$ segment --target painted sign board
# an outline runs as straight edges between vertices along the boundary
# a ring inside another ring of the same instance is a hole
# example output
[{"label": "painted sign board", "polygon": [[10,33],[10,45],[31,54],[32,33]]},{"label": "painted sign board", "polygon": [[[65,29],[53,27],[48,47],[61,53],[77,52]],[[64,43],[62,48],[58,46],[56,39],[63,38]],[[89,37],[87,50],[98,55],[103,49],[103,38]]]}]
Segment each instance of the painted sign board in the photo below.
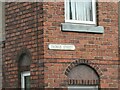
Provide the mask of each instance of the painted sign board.
[{"label": "painted sign board", "polygon": [[49,49],[56,50],[75,50],[75,46],[74,45],[62,44],[49,44],[48,47]]}]

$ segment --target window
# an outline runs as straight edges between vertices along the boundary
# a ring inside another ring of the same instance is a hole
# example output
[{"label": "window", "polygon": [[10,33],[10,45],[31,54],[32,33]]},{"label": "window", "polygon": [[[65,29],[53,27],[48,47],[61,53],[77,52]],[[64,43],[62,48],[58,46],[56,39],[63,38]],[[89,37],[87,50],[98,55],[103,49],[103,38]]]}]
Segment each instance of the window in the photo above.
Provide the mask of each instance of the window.
[{"label": "window", "polygon": [[96,7],[95,0],[66,0],[65,3],[65,22],[79,23],[86,24],[96,24]]},{"label": "window", "polygon": [[98,90],[98,86],[70,86],[69,85],[68,90]]},{"label": "window", "polygon": [[[98,87],[100,82],[99,79],[100,81],[98,73],[97,74],[96,70],[94,70],[91,66],[84,64],[79,64],[77,65],[71,69],[69,69],[70,71],[69,70],[67,76],[69,80],[68,81],[68,90],[98,90],[99,88]],[[72,65],[74,66],[73,63]]]},{"label": "window", "polygon": [[28,71],[21,73],[21,88],[24,90],[30,90],[30,72]]},{"label": "window", "polygon": [[20,51],[23,53],[19,54],[20,55],[18,61],[19,75],[19,79],[18,84],[19,82],[19,87],[23,89],[21,90],[30,90],[30,66],[31,62],[30,53],[29,55],[27,51]]},{"label": "window", "polygon": [[87,33],[96,33],[103,34],[104,32],[104,27],[102,26],[97,26],[96,23],[97,25],[96,20],[96,0],[65,0],[65,23],[62,23],[61,26],[61,31],[67,31]]}]

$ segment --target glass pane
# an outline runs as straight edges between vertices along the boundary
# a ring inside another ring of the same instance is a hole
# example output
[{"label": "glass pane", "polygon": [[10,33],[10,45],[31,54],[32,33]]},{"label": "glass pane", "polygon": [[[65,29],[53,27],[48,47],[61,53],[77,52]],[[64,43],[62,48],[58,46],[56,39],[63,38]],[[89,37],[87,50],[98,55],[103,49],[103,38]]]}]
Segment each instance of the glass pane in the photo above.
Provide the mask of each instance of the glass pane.
[{"label": "glass pane", "polygon": [[[70,20],[74,20],[85,21],[93,21],[93,13],[91,12],[93,12],[92,8],[93,10],[92,4],[92,0],[83,0],[85,1],[81,0],[69,0],[69,2],[66,2],[69,4],[66,4],[66,9],[69,9],[67,10],[66,11],[66,15],[67,13],[66,17]],[[67,8],[68,7],[70,8]]]},{"label": "glass pane", "polygon": [[79,88],[75,87],[77,88],[70,88],[67,90],[98,90],[98,88],[93,88],[95,87],[91,88],[85,87],[87,88],[83,87],[85,88]]},{"label": "glass pane", "polygon": [[25,90],[30,90],[30,76],[25,76]]},{"label": "glass pane", "polygon": [[90,21],[93,21],[93,15],[92,11],[93,13],[92,1],[90,3],[90,8],[89,6],[90,10]]}]

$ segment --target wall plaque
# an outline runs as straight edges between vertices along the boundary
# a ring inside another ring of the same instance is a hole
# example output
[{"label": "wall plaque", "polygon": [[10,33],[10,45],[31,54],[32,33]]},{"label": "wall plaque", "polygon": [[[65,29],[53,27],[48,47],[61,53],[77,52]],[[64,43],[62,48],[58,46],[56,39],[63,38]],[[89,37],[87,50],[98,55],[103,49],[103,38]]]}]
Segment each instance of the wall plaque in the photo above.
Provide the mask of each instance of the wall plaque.
[{"label": "wall plaque", "polygon": [[58,50],[75,50],[75,46],[73,45],[61,44],[49,44],[48,47],[49,49]]}]

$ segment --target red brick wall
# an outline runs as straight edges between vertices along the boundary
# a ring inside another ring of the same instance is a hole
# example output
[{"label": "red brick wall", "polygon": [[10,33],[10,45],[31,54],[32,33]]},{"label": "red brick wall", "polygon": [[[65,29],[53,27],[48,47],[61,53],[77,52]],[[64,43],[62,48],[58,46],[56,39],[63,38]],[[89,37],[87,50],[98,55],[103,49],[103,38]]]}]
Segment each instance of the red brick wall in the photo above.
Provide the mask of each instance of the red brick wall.
[{"label": "red brick wall", "polygon": [[[24,51],[24,49],[27,49],[31,54],[32,61],[30,72],[31,70],[31,87],[38,87],[43,86],[44,83],[42,82],[44,81],[43,76],[43,70],[42,66],[43,60],[43,37],[42,16],[42,5],[41,3],[35,4],[37,3],[16,3],[12,2],[10,3],[6,3],[5,8],[6,6],[6,35],[5,48],[3,49],[4,53],[3,58],[4,56],[3,67],[3,71],[4,77],[3,84],[3,88],[16,88],[20,87],[18,84],[18,61],[15,59],[20,58],[16,55],[21,52],[19,51]],[[39,13],[39,15],[36,14]],[[39,24],[39,28],[38,26]],[[37,19],[38,18],[40,19]]]},{"label": "red brick wall", "polygon": [[[118,3],[116,2],[101,2],[97,3],[97,22],[99,26],[103,26],[105,30],[103,34],[82,33],[72,32],[62,32],[61,29],[61,23],[64,23],[64,4],[63,2],[59,3],[61,2],[50,3],[44,3],[43,7],[44,9],[44,37],[45,35],[44,42],[44,50],[45,70],[45,83],[49,85],[46,87],[62,87],[65,79],[67,78],[64,73],[65,73],[65,70],[70,63],[75,61],[79,59],[85,59],[92,62],[93,63],[101,69],[102,75],[100,75],[100,87],[103,88],[118,88],[118,40]],[[49,44],[71,44],[75,45],[76,48],[75,51],[67,51],[53,50],[49,50],[48,47]]]},{"label": "red brick wall", "polygon": [[[70,63],[74,62],[79,59],[84,59],[91,62],[94,66],[99,68],[102,73],[100,76],[100,87],[103,88],[118,88],[118,33],[118,3],[114,2],[99,2],[97,5],[97,22],[99,26],[103,26],[105,30],[106,31],[102,34],[83,33],[71,32],[65,32],[61,31],[61,23],[64,23],[64,3],[62,2],[44,2],[43,5],[40,3],[6,3],[6,39],[5,48],[3,49],[4,53],[4,62],[3,60],[4,66],[3,64],[4,72],[4,78],[3,82],[4,88],[9,87],[16,88],[19,86],[18,83],[18,71],[16,57],[18,52],[23,48],[27,48],[31,53],[32,60],[31,69],[31,87],[40,87],[44,84],[46,88],[53,88],[66,87],[67,82],[66,84],[67,76],[65,75],[65,71],[70,64]],[[53,50],[49,50],[48,47],[49,44],[71,44],[75,45],[76,49],[73,51],[65,51]],[[37,10],[36,9],[36,5],[37,7],[38,5]],[[98,71],[97,68],[96,71]],[[35,18],[37,17],[38,19]]]}]

